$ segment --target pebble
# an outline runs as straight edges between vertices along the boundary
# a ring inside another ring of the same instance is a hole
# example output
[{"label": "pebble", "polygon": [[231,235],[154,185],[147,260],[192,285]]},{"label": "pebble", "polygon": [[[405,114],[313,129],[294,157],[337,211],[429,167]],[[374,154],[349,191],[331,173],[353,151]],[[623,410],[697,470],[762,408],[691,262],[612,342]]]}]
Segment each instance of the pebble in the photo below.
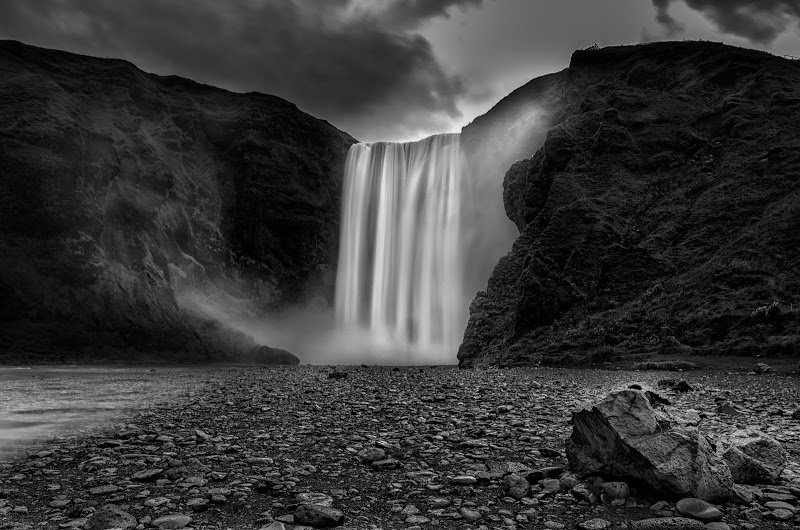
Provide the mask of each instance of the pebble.
[{"label": "pebble", "polygon": [[778,508],[779,509],[774,509],[769,513],[772,517],[780,521],[786,521],[791,520],[794,516],[794,512],[786,509]]},{"label": "pebble", "polygon": [[[530,378],[554,372],[547,368],[528,374],[511,370],[464,371],[436,368],[391,370],[378,367],[350,370],[347,380],[321,384],[330,369],[301,367],[284,369],[195,372],[207,381],[188,405],[172,403],[129,420],[139,426],[116,427],[106,434],[50,442],[48,455],[0,465],[0,520],[13,517],[46,528],[78,528],[92,520],[92,507],[108,501],[138,519],[136,526],[146,530],[163,516],[192,517],[186,528],[312,528],[300,519],[304,505],[322,506],[347,515],[347,528],[459,528],[521,530],[525,528],[574,529],[595,520],[614,521],[611,530],[699,528],[726,530],[726,523],[716,522],[704,527],[697,520],[676,517],[676,504],[656,502],[648,517],[664,516],[651,522],[615,522],[639,517],[654,500],[646,490],[631,493],[627,483],[595,477],[582,480],[569,472],[563,452],[558,450],[570,432],[569,411],[625,374],[610,372],[569,371],[569,385],[545,378],[533,386]],[[728,392],[706,377],[690,392],[669,397],[686,409],[713,411],[719,395],[745,413],[748,421],[781,441],[794,455],[800,431],[788,414],[771,416],[773,409],[795,410],[797,392],[784,386],[772,394],[773,381],[760,390],[741,383],[728,385]],[[795,522],[800,470],[789,465],[783,476],[795,486],[737,486],[745,506],[725,505],[725,511],[739,530],[781,527],[781,516]],[[738,418],[703,412],[703,428],[715,433],[737,427]],[[25,504],[30,511],[15,515],[13,508]],[[96,488],[110,488],[107,493],[91,493]],[[387,468],[372,465],[387,460]]]},{"label": "pebble", "polygon": [[703,530],[706,528],[705,524],[697,520],[681,517],[667,517],[663,518],[651,518],[632,522],[631,527],[632,530]]},{"label": "pebble", "polygon": [[581,530],[605,530],[611,527],[611,522],[599,518],[595,518],[579,523],[577,527]]},{"label": "pebble", "polygon": [[511,473],[504,478],[504,489],[509,496],[518,500],[527,496],[530,492],[530,484],[525,478],[515,473]]},{"label": "pebble", "polygon": [[98,486],[90,489],[90,493],[93,495],[106,495],[117,492],[121,490],[118,486],[112,485],[101,485],[103,486]]},{"label": "pebble", "polygon": [[113,505],[105,505],[96,511],[88,518],[83,526],[83,530],[105,530],[109,528],[113,528],[123,530],[130,530],[136,528],[138,520],[129,513]]},{"label": "pebble", "polygon": [[604,492],[610,496],[616,499],[627,499],[630,495],[630,488],[626,482],[618,481],[613,481],[611,482],[604,482],[601,486]]},{"label": "pebble", "polygon": [[277,521],[274,521],[267,526],[262,527],[258,530],[288,530],[285,524],[281,522]]},{"label": "pebble", "polygon": [[459,514],[464,520],[472,522],[476,521],[482,518],[482,514],[479,511],[464,507],[458,509]]},{"label": "pebble", "polygon": [[367,462],[372,462],[381,460],[385,459],[386,455],[385,451],[379,448],[374,447],[363,449],[356,454],[362,461]]},{"label": "pebble", "polygon": [[797,513],[797,508],[786,502],[780,501],[769,501],[765,503],[764,502],[764,506],[772,510],[779,509],[783,509],[791,511],[793,513]]},{"label": "pebble", "polygon": [[709,522],[720,521],[723,517],[722,512],[715,506],[703,500],[695,498],[685,498],[677,501],[676,508],[679,513],[687,517],[693,518],[706,523]]},{"label": "pebble", "polygon": [[152,526],[159,528],[161,530],[174,530],[186,527],[191,521],[191,517],[184,515],[165,515],[155,519],[151,522]]}]

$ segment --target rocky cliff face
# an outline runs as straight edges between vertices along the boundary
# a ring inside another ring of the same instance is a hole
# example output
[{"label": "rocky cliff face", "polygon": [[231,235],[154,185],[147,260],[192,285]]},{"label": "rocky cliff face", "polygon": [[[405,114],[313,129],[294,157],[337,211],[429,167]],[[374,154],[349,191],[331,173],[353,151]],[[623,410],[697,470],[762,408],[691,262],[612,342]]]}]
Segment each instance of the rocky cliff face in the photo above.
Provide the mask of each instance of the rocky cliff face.
[{"label": "rocky cliff face", "polygon": [[255,346],[247,336],[232,332],[178,303],[213,304],[256,315],[291,304],[331,296],[337,252],[340,190],[345,155],[355,139],[277,97],[256,93],[238,94],[175,77],[161,77],[145,73],[125,61],[87,57],[2,40],[0,50],[0,344],[3,361],[170,358],[203,359],[234,358]]},{"label": "rocky cliff face", "polygon": [[515,100],[497,105],[505,113],[536,105],[548,109],[549,131],[535,155],[514,164],[505,175],[503,195],[506,213],[521,231],[510,252],[496,266],[485,291],[479,292],[470,306],[470,318],[458,356],[461,366],[547,362],[601,362],[625,353],[798,354],[800,339],[800,252],[800,63],[755,51],[702,42],[698,43],[665,43],[574,52],[569,69],[535,81],[515,93]]}]

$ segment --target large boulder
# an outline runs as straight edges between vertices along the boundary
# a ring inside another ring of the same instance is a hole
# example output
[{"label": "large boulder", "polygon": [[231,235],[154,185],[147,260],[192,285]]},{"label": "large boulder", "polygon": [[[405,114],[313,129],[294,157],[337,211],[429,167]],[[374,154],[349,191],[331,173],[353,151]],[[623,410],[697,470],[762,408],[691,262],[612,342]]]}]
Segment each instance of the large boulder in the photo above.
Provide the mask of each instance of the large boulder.
[{"label": "large boulder", "polygon": [[655,411],[644,391],[633,389],[611,392],[599,402],[572,414],[573,432],[566,445],[567,457],[574,472],[581,474],[598,474],[628,478],[647,483],[654,489],[671,496],[694,497],[713,502],[725,500],[731,496],[732,477],[730,471],[722,458],[715,453],[711,443],[696,427],[680,424],[665,410]]},{"label": "large boulder", "polygon": [[787,456],[781,445],[774,439],[755,429],[737,430],[723,441],[720,447],[721,455],[729,467],[734,481],[743,484],[772,484],[777,482],[780,475],[787,463]]}]

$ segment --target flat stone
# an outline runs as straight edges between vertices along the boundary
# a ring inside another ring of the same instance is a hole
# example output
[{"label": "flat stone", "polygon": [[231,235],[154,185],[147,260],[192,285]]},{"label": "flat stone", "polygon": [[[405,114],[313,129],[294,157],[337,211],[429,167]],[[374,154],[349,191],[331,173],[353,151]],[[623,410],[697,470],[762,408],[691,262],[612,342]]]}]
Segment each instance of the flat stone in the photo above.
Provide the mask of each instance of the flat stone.
[{"label": "flat stone", "polygon": [[122,490],[118,486],[112,485],[105,485],[101,486],[98,486],[90,489],[90,493],[93,495],[106,495],[117,492]]},{"label": "flat stone", "polygon": [[477,480],[474,476],[466,475],[462,475],[456,476],[450,479],[451,483],[458,485],[472,485],[477,484]]},{"label": "flat stone", "polygon": [[636,521],[631,523],[630,530],[705,530],[705,524],[697,520],[681,517],[665,517],[663,518],[653,518]]},{"label": "flat stone", "polygon": [[330,507],[333,505],[333,498],[326,494],[318,492],[310,492],[306,493],[298,493],[295,497],[296,501],[301,504],[313,504],[321,506]]},{"label": "flat stone", "polygon": [[370,464],[372,469],[380,471],[394,469],[400,466],[400,462],[391,458],[386,459],[374,461]]},{"label": "flat stone", "polygon": [[138,481],[149,481],[153,480],[159,476],[163,471],[163,469],[149,469],[141,470],[136,472],[131,475],[131,480]]},{"label": "flat stone", "polygon": [[170,499],[165,497],[154,497],[148,499],[143,502],[144,506],[149,507],[157,507],[161,506],[170,502]]},{"label": "flat stone", "polygon": [[161,530],[174,530],[186,527],[191,521],[191,517],[184,515],[167,515],[154,519],[151,524],[151,525],[160,529]]},{"label": "flat stone", "polygon": [[772,510],[779,509],[786,509],[796,514],[797,508],[786,502],[782,501],[769,501],[764,504],[767,508]]},{"label": "flat stone", "polygon": [[677,511],[684,516],[696,519],[705,523],[709,522],[720,521],[723,517],[722,512],[715,506],[703,500],[694,498],[685,498],[678,501],[676,505]]},{"label": "flat stone", "polygon": [[786,521],[790,520],[794,517],[794,513],[789,510],[778,508],[780,509],[775,509],[770,512],[770,516],[780,521]]},{"label": "flat stone", "polygon": [[187,506],[191,508],[195,512],[202,512],[208,510],[209,500],[205,498],[193,498],[186,502]]}]

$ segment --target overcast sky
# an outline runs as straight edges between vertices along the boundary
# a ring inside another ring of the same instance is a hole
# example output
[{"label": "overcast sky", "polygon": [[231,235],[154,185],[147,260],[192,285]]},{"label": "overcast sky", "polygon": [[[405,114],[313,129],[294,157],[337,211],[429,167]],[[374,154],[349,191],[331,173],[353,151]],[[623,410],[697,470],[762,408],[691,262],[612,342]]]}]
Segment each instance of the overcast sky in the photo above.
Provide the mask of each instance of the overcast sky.
[{"label": "overcast sky", "polygon": [[175,74],[236,91],[258,91],[278,95],[364,141],[417,139],[434,133],[455,131],[488,109],[515,88],[540,75],[566,68],[572,51],[593,41],[603,46],[669,39],[703,39],[768,50],[774,53],[800,56],[800,0],[0,0],[0,38],[87,54],[128,59],[147,72]]}]

